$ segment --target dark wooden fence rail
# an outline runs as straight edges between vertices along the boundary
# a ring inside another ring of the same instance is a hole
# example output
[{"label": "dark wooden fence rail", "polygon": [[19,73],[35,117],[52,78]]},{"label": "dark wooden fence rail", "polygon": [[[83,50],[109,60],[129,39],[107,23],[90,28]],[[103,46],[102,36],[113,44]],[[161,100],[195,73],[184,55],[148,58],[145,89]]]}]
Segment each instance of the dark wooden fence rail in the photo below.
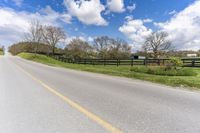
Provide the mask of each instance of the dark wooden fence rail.
[{"label": "dark wooden fence rail", "polygon": [[[165,65],[166,63],[169,59],[120,59],[122,60],[118,59],[74,59],[68,58],[64,56],[54,55],[55,56],[50,56],[55,59],[63,62],[76,64],[95,65],[114,65],[118,66],[123,65],[128,65],[132,66],[137,65]],[[200,58],[189,58],[187,59],[182,59],[184,65],[182,66],[187,67],[200,67]]]}]

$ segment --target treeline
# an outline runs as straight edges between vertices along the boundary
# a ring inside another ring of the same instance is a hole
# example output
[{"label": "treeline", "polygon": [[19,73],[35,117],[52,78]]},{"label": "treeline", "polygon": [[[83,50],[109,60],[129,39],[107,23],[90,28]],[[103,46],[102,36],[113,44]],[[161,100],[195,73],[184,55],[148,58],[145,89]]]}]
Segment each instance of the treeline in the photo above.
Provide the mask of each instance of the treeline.
[{"label": "treeline", "polygon": [[[185,50],[172,50],[168,51],[163,51],[159,53],[159,58],[163,58],[174,57],[181,57],[179,58],[189,57],[187,56],[192,54],[198,56],[196,57],[200,57],[200,49],[199,51]],[[137,55],[138,55],[146,57],[153,58],[154,56],[154,54],[150,52],[140,51],[138,51],[134,54]]]},{"label": "treeline", "polygon": [[0,51],[2,51],[3,53],[4,49],[5,48],[0,47]]},{"label": "treeline", "polygon": [[[19,42],[19,43],[11,45],[9,48],[9,52],[13,54],[14,55],[16,55],[23,52],[31,53],[44,54],[51,54],[51,47],[48,45],[42,43],[30,42]],[[55,52],[58,53],[62,54],[65,51],[61,50],[63,49],[55,48]],[[36,50],[37,48],[37,52]]]},{"label": "treeline", "polygon": [[93,42],[88,42],[77,38],[72,40],[67,44],[66,45],[65,43],[66,47],[62,49],[58,48],[58,44],[64,43],[66,38],[66,36],[65,32],[61,28],[53,26],[41,25],[38,21],[34,21],[30,24],[30,28],[29,31],[25,36],[26,41],[15,44],[9,47],[9,52],[13,54],[14,55],[18,54],[22,52],[27,52],[45,54],[53,54],[51,55],[58,54],[63,54],[70,58],[90,58],[121,59],[126,59],[130,57],[131,53],[131,46],[129,46],[127,42],[121,39],[116,39],[106,36],[98,37],[94,38]]},{"label": "treeline", "polygon": [[94,41],[90,43],[86,41],[77,38],[70,41],[70,43],[66,45],[66,47],[62,49],[56,47],[54,48],[54,52],[52,51],[52,47],[47,44],[42,43],[30,42],[21,42],[13,45],[9,47],[9,52],[13,54],[14,55],[16,55],[22,52],[34,53],[41,54],[48,54],[46,55],[53,54],[57,54],[64,55],[70,58],[78,59],[85,58],[94,58],[113,59],[125,59],[130,58],[131,54],[131,48],[126,41],[125,41],[121,39],[115,39],[105,36],[101,36],[103,37],[98,37],[94,39]]},{"label": "treeline", "polygon": [[107,36],[101,36],[103,37],[99,37],[95,38],[93,42],[91,43],[78,39],[74,39],[66,46],[64,50],[67,56],[73,58],[92,58],[111,59],[125,59],[130,58],[131,52],[131,48],[126,41],[125,41],[121,39],[114,39]]},{"label": "treeline", "polygon": [[4,46],[0,46],[0,55],[4,54],[5,50]]}]

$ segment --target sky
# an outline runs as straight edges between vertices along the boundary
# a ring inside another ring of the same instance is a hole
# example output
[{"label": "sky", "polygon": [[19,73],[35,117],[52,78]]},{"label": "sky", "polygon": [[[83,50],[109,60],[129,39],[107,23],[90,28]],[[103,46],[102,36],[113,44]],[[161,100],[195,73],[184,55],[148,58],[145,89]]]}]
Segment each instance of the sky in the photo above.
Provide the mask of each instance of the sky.
[{"label": "sky", "polygon": [[125,40],[132,46],[134,50],[140,50],[147,36],[156,31],[164,31],[168,33],[173,45],[179,50],[200,50],[200,0],[0,0],[0,45],[8,46],[20,41],[24,41],[24,35],[28,32],[31,21],[39,20],[41,24],[62,27],[67,34],[67,38],[63,44],[64,46],[72,40],[72,39],[77,37],[86,41],[92,42],[93,39],[98,36],[104,36],[106,35],[115,38],[120,38]]}]

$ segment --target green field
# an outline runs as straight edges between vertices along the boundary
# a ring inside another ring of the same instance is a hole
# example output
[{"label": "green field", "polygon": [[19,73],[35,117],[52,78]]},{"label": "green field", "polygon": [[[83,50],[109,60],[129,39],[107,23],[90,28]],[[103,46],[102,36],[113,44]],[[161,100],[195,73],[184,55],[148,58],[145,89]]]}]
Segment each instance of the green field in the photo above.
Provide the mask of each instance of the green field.
[{"label": "green field", "polygon": [[139,79],[167,85],[179,87],[186,87],[192,89],[200,89],[200,68],[188,68],[186,69],[190,69],[196,73],[198,73],[194,76],[164,76],[148,74],[139,72],[131,71],[131,66],[119,66],[121,67],[113,66],[106,66],[98,65],[100,66],[74,64],[70,64],[61,62],[54,59],[46,56],[44,55],[36,55],[28,53],[22,53],[17,56],[20,56],[22,58],[33,61],[45,64],[52,66],[61,67],[79,70],[105,74],[109,75],[126,77],[131,78]]}]

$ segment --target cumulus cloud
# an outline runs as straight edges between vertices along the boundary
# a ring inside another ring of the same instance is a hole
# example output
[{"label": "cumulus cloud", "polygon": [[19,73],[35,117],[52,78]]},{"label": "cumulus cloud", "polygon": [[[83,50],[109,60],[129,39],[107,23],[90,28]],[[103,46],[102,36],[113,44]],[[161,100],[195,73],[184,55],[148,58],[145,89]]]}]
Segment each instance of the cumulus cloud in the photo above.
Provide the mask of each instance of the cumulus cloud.
[{"label": "cumulus cloud", "polygon": [[101,4],[100,0],[89,0],[91,1],[85,0],[64,0],[64,3],[68,10],[71,15],[77,17],[78,20],[85,24],[90,25],[107,25],[108,23],[102,16],[101,14],[105,9],[104,5]]},{"label": "cumulus cloud", "polygon": [[66,14],[60,14],[56,12],[49,7],[45,7],[47,8],[41,10],[40,12],[32,13],[24,11],[15,11],[14,9],[8,8],[0,8],[0,14],[1,18],[0,25],[0,44],[6,45],[14,43],[19,41],[23,41],[21,40],[24,39],[24,34],[28,31],[30,24],[31,21],[36,20],[40,21],[42,24],[58,26],[61,26],[61,21],[70,22],[70,17]]},{"label": "cumulus cloud", "polygon": [[199,0],[195,2],[194,3],[178,13],[175,14],[169,21],[162,23],[155,23],[156,26],[158,26],[163,30],[169,33],[170,36],[169,36],[173,43],[179,51],[180,50],[184,50],[188,49],[193,50],[199,50],[200,48],[200,2]]},{"label": "cumulus cloud", "polygon": [[128,17],[127,15],[126,20],[122,26],[120,28],[119,26],[119,31],[123,33],[126,36],[132,41],[134,46],[138,49],[140,49],[141,45],[144,43],[145,39],[148,35],[152,33],[152,30],[148,28],[144,25],[147,21],[147,19],[143,20],[138,19],[134,19],[129,16]]},{"label": "cumulus cloud", "polygon": [[110,11],[113,12],[120,13],[125,11],[124,6],[124,0],[107,0],[107,5]]},{"label": "cumulus cloud", "polygon": [[129,21],[133,19],[133,16],[131,15],[127,16],[125,18],[126,21]]},{"label": "cumulus cloud", "polygon": [[169,15],[173,15],[177,13],[177,11],[175,10],[173,10],[168,13]]},{"label": "cumulus cloud", "polygon": [[65,39],[65,44],[67,44],[68,45],[71,41],[75,39],[79,39],[83,41],[91,41],[88,39],[94,39],[92,37],[80,36],[82,35],[78,36],[70,36]]},{"label": "cumulus cloud", "polygon": [[71,20],[72,18],[70,14],[66,13],[59,13],[54,10],[49,6],[47,6],[39,11],[41,12],[39,13],[45,14],[42,16],[44,16],[50,20],[50,21],[55,20],[60,20],[68,24],[71,24]]},{"label": "cumulus cloud", "polygon": [[133,12],[136,8],[136,4],[135,3],[132,5],[127,6],[127,10],[130,12]]}]

